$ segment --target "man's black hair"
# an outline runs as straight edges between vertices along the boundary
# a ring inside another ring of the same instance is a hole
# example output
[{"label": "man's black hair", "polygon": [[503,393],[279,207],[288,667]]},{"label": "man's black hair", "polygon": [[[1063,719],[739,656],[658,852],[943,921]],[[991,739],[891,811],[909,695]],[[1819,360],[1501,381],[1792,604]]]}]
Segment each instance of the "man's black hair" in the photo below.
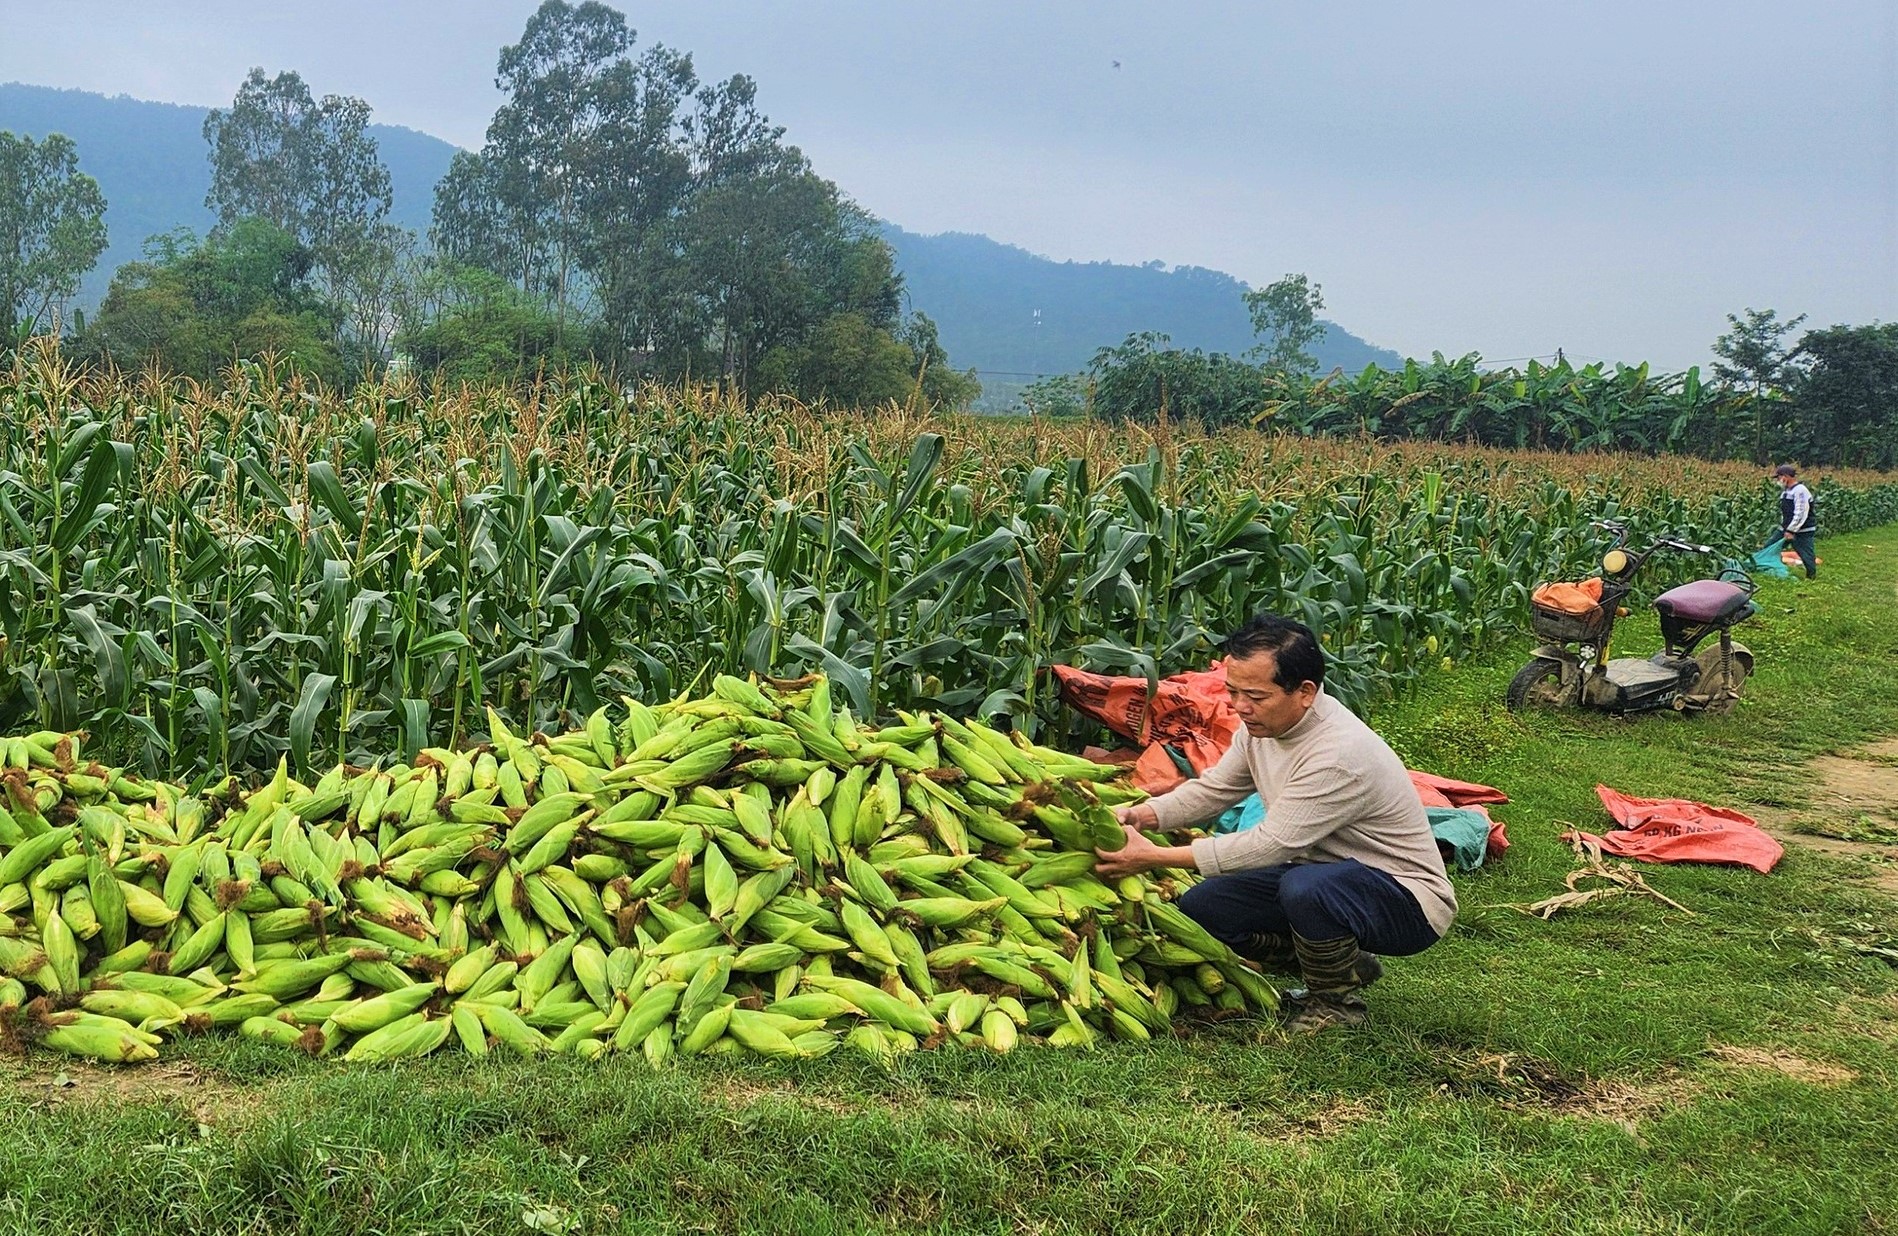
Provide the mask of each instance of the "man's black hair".
[{"label": "man's black hair", "polygon": [[1263,612],[1255,615],[1227,637],[1222,648],[1228,657],[1244,658],[1264,653],[1273,654],[1275,664],[1274,682],[1283,690],[1291,691],[1307,680],[1322,687],[1324,672],[1324,656],[1313,630],[1298,622]]},{"label": "man's black hair", "polygon": [[1797,477],[1797,468],[1791,464],[1779,464],[1775,470],[1775,476]]}]

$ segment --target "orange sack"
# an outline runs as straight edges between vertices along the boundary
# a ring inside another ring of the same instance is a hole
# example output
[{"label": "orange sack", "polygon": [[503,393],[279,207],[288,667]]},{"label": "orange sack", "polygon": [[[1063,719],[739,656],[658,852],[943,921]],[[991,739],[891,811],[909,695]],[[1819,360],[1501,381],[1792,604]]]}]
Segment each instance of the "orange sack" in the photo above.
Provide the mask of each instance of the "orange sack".
[{"label": "orange sack", "polygon": [[1222,757],[1240,723],[1228,700],[1224,662],[1215,662],[1207,671],[1190,671],[1161,680],[1150,706],[1146,679],[1096,674],[1065,665],[1052,665],[1062,699],[1072,708],[1102,723],[1118,735],[1145,748],[1136,764],[1134,783],[1151,794],[1163,793],[1185,780],[1163,748],[1169,745],[1181,751],[1197,775],[1206,771]]},{"label": "orange sack", "polygon": [[1487,805],[1508,803],[1508,796],[1494,787],[1452,779],[1413,769],[1406,770],[1425,808],[1456,808],[1476,812],[1490,823],[1486,847],[1489,858],[1499,857],[1510,845],[1503,822],[1489,816]]},{"label": "orange sack", "polygon": [[1605,853],[1652,862],[1699,862],[1745,866],[1762,873],[1769,872],[1783,855],[1783,847],[1750,817],[1733,810],[1680,799],[1646,799],[1629,796],[1604,785],[1596,785],[1597,793],[1618,827],[1599,837],[1577,832],[1582,838],[1599,843]]}]

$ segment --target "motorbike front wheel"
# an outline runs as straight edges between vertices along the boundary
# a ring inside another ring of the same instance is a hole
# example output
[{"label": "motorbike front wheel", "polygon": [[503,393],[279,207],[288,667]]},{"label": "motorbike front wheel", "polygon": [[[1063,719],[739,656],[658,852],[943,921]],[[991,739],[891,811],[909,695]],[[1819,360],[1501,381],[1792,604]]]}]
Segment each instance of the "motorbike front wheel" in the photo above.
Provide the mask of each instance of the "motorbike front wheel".
[{"label": "motorbike front wheel", "polygon": [[1564,682],[1564,666],[1559,662],[1538,656],[1527,664],[1514,676],[1506,692],[1506,706],[1513,711],[1527,708],[1560,708],[1574,704],[1574,685]]}]

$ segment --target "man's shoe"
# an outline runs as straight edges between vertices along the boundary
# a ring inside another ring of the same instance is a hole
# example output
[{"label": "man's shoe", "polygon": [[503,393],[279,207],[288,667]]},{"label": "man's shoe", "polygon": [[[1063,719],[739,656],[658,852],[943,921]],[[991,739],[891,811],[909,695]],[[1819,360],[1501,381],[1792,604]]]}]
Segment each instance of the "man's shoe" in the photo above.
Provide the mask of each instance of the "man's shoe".
[{"label": "man's shoe", "polygon": [[[1352,966],[1352,972],[1358,989],[1368,986],[1382,977],[1385,970],[1376,954],[1360,951]],[[1303,1003],[1310,995],[1306,988],[1300,987],[1287,990],[1281,993],[1281,1000],[1292,1003]]]},{"label": "man's shoe", "polygon": [[1314,1034],[1333,1027],[1352,1027],[1364,1025],[1368,1020],[1368,1008],[1363,1000],[1355,996],[1318,995],[1308,995],[1294,1006],[1285,1023],[1286,1032],[1293,1034]]}]

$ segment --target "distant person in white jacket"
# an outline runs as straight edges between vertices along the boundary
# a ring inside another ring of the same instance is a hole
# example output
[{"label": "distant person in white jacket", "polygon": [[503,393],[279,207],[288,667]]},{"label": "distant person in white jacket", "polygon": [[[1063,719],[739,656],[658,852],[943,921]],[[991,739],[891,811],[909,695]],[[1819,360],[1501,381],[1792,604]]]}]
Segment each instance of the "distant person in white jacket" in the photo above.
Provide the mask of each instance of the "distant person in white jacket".
[{"label": "distant person in white jacket", "polygon": [[[1383,974],[1377,954],[1411,955],[1439,941],[1456,913],[1456,898],[1421,802],[1400,758],[1344,705],[1323,692],[1324,655],[1310,628],[1262,613],[1235,632],[1225,643],[1229,695],[1242,726],[1224,757],[1201,777],[1146,802],[1116,809],[1127,836],[1124,850],[1099,853],[1099,870],[1110,878],[1160,868],[1196,869],[1208,877],[1180,897],[1179,908],[1242,955],[1276,969],[1296,966],[1306,988],[1286,993],[1290,1029],[1302,1032],[1362,1023],[1368,1014],[1360,990]],[[1137,830],[1172,831],[1209,821],[1256,791],[1268,810],[1264,822],[1249,830],[1197,839],[1187,846],[1157,846]]]},{"label": "distant person in white jacket", "polygon": [[1815,553],[1816,521],[1812,495],[1806,485],[1798,481],[1796,467],[1791,464],[1780,464],[1773,475],[1783,488],[1779,503],[1782,543],[1790,543],[1804,567],[1807,578],[1816,578],[1816,557]]}]

